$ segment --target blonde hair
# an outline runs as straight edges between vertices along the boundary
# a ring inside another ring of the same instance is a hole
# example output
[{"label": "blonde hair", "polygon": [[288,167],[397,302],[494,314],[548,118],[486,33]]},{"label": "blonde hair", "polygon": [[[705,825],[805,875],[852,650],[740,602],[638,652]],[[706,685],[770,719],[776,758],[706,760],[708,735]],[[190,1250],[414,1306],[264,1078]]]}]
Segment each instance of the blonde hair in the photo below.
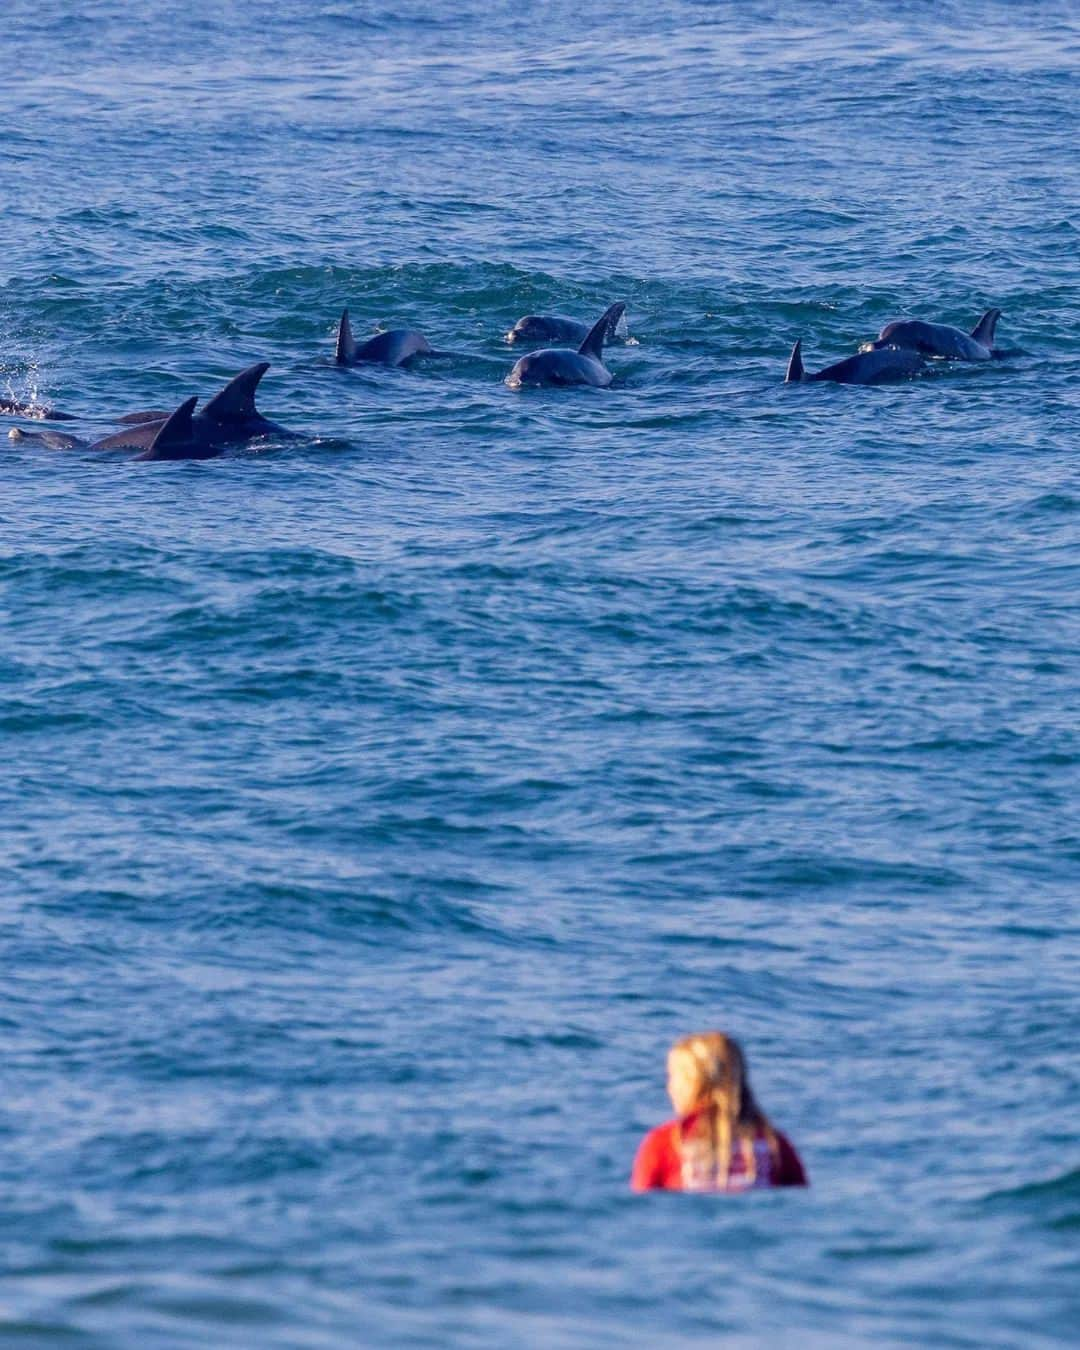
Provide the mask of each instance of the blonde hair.
[{"label": "blonde hair", "polygon": [[691,1110],[680,1119],[679,1140],[684,1190],[726,1190],[728,1186],[734,1147],[738,1147],[742,1157],[747,1185],[753,1185],[757,1175],[756,1140],[764,1138],[775,1166],[779,1161],[779,1146],[774,1128],[758,1105],[751,1090],[745,1058],[738,1043],[721,1032],[711,1031],[685,1037],[673,1045],[668,1056],[669,1065],[679,1063],[697,1087],[697,1101]]}]

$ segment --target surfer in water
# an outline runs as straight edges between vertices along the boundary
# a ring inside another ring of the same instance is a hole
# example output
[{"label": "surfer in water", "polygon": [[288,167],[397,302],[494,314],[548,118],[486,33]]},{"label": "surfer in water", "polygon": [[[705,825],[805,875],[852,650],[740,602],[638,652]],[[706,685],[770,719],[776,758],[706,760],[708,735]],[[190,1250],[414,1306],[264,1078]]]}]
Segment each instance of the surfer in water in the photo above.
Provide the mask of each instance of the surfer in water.
[{"label": "surfer in water", "polygon": [[661,1189],[701,1192],[738,1192],[757,1187],[808,1185],[804,1166],[788,1138],[774,1127],[756,1102],[749,1083],[745,1059],[737,1042],[718,1031],[695,1034],[678,1041],[669,1052],[667,1089],[678,1118],[652,1129],[641,1142],[634,1162],[631,1181],[634,1191]]}]

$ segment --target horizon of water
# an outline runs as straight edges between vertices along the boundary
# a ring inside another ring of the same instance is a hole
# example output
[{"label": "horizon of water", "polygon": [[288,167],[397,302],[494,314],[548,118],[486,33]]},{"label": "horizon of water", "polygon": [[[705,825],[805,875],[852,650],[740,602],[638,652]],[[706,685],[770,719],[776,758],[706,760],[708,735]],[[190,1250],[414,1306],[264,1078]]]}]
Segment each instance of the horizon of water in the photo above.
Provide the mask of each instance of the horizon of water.
[{"label": "horizon of water", "polygon": [[[279,5],[12,2],[3,113],[0,393],[64,409],[92,436],[124,412],[209,396],[245,365],[268,359],[259,408],[300,435],[181,465],[3,441],[0,691],[5,1077],[0,1123],[0,1345],[41,1346],[1066,1346],[1080,1320],[1077,1016],[1078,517],[1080,164],[1073,148],[1080,31],[1072,4],[643,6]],[[676,1036],[714,1025],[741,1038],[762,1105],[804,1156],[812,1187],[734,1197],[632,1196],[628,1168],[643,1132],[667,1117],[663,1056]],[[906,313],[969,327],[993,304],[1008,358],[878,388],[782,384],[793,340],[817,370]],[[593,317],[625,299],[631,340],[609,345],[610,390],[509,391],[506,331],[526,311]],[[404,371],[334,369],[332,339],[345,304],[357,330],[414,325],[451,356]]]}]

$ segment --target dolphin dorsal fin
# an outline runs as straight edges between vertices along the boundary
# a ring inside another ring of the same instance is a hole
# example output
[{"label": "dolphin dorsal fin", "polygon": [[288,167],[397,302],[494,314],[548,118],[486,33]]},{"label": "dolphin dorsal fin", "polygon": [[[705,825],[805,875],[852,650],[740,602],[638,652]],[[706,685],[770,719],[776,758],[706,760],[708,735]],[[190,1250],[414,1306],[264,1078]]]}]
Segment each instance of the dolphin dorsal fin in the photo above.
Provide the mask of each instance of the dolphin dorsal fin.
[{"label": "dolphin dorsal fin", "polygon": [[802,382],[805,378],[805,372],[801,355],[801,338],[794,343],[790,357],[784,382]]},{"label": "dolphin dorsal fin", "polygon": [[149,448],[137,458],[148,460],[159,458],[168,458],[170,449],[180,445],[189,445],[194,437],[192,422],[194,409],[198,401],[197,396],[193,396],[180,405],[157,432]]},{"label": "dolphin dorsal fin", "polygon": [[336,351],[336,361],[340,364],[346,364],[354,360],[357,350],[357,344],[353,335],[349,319],[349,312],[347,307],[343,309],[338,332]]},{"label": "dolphin dorsal fin", "polygon": [[992,347],[994,339],[996,324],[1002,313],[1001,309],[993,308],[985,312],[971,333],[972,338],[988,348]]},{"label": "dolphin dorsal fin", "polygon": [[604,343],[617,324],[625,309],[625,302],[617,302],[610,306],[592,328],[578,349],[579,354],[601,361]]},{"label": "dolphin dorsal fin", "polygon": [[269,368],[270,362],[261,362],[246,369],[238,375],[204,405],[201,415],[218,422],[257,416],[255,404],[255,391],[263,376]]}]

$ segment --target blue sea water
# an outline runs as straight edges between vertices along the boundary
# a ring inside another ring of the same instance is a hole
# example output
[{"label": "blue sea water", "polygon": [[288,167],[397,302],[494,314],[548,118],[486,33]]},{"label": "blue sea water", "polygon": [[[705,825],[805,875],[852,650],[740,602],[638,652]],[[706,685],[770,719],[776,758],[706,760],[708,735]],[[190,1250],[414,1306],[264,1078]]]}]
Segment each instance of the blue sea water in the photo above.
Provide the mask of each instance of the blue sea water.
[{"label": "blue sea water", "polygon": [[[1079,927],[1080,164],[1076,105],[1080,19],[1075,3],[721,4],[277,3],[7,0],[0,105],[0,385],[107,429],[114,414],[207,396],[249,362],[271,360],[259,407],[303,436],[185,465],[4,442],[0,506],[0,848],[4,1091],[0,1100],[0,1344],[24,1346],[1065,1346],[1080,1326]],[[662,1059],[672,1038],[713,1025],[741,1037],[763,1105],[804,1154],[813,1188],[729,1198],[630,1195],[628,1169],[641,1133],[667,1116]],[[815,370],[906,313],[967,326],[994,304],[1008,358],[878,389],[780,383],[796,336]],[[610,390],[508,391],[506,328],[529,310],[592,316],[624,298],[632,340],[610,346]],[[332,335],[346,303],[359,330],[413,324],[453,356],[404,371],[334,369]]]}]

